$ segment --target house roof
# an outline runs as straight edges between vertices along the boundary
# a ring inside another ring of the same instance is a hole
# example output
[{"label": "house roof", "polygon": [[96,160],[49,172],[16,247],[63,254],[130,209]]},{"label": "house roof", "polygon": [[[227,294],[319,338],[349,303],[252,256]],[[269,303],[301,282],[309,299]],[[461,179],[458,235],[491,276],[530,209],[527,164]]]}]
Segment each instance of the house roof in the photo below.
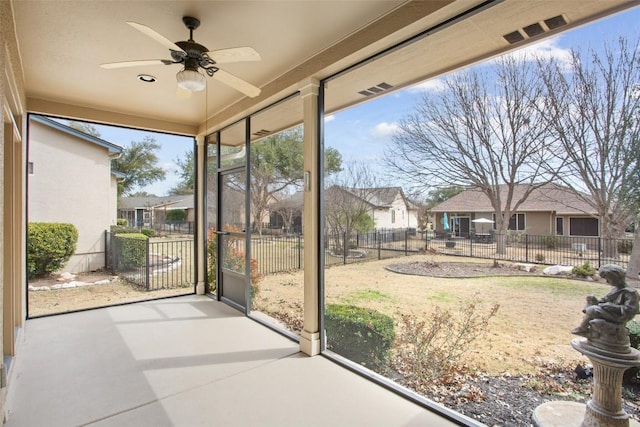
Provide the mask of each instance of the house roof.
[{"label": "house roof", "polygon": [[371,188],[362,190],[368,195],[369,202],[377,207],[390,207],[399,194],[404,199],[406,203],[407,201],[401,188],[402,187],[382,187],[378,188]]},{"label": "house roof", "polygon": [[271,204],[271,208],[274,210],[285,208],[293,209],[297,208],[302,209],[303,205],[303,191],[297,191],[292,195],[276,201]]},{"label": "house roof", "polygon": [[[594,209],[582,198],[589,198],[586,194],[579,195],[575,190],[551,183],[533,190],[525,202],[519,206],[518,211],[538,212],[543,211],[554,211],[557,215],[580,214],[594,214]],[[493,208],[488,197],[479,188],[471,188],[465,190],[453,197],[433,207],[431,211],[436,213],[449,212],[494,212]],[[516,185],[514,192],[514,200],[518,200],[529,186],[523,185]],[[503,184],[500,188],[503,201],[506,196],[507,186]]]},{"label": "house roof", "polygon": [[165,207],[169,209],[189,209],[194,208],[194,199],[193,195],[176,195],[172,196],[160,197],[155,196],[139,197],[121,197],[119,204],[119,209],[156,209]]},{"label": "house roof", "polygon": [[123,147],[94,136],[88,134],[58,122],[39,115],[31,115],[30,120],[40,123],[51,128],[53,128],[93,144],[106,148],[111,154],[118,154],[123,152]]}]

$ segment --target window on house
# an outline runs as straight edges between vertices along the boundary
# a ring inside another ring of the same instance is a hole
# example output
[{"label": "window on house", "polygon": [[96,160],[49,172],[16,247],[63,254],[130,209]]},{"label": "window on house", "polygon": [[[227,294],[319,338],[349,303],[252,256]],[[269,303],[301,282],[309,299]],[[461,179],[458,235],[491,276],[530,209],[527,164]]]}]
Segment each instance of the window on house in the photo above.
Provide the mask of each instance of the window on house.
[{"label": "window on house", "polygon": [[525,214],[523,213],[518,213],[513,215],[512,215],[509,222],[509,230],[524,231],[525,229]]},{"label": "window on house", "polygon": [[[518,213],[512,215],[510,219],[508,229],[518,231],[524,231],[526,223],[525,219],[526,215],[523,213]],[[494,224],[493,225],[494,231],[496,228],[496,216],[494,212],[493,217]]]},{"label": "window on house", "polygon": [[395,210],[391,210],[391,223],[394,224],[395,222]]},{"label": "window on house", "polygon": [[32,162],[28,162],[27,170],[29,175],[33,175],[34,173],[34,163]]},{"label": "window on house", "polygon": [[556,218],[556,235],[564,235],[564,223],[563,218]]},{"label": "window on house", "polygon": [[599,223],[598,219],[589,217],[577,217],[575,218],[570,218],[570,235],[575,236],[599,236]]}]

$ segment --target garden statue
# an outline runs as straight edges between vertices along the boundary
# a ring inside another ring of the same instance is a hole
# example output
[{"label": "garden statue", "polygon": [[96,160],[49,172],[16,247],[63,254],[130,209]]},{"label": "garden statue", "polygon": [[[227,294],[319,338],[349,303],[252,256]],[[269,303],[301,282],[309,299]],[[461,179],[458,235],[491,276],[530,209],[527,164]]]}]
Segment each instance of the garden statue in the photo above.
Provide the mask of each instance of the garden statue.
[{"label": "garden statue", "polygon": [[622,378],[625,370],[640,365],[640,351],[630,346],[629,334],[625,325],[639,313],[639,296],[637,290],[627,285],[625,281],[625,270],[618,265],[608,264],[599,269],[599,275],[612,285],[612,289],[601,299],[591,296],[587,296],[587,304],[583,310],[584,314],[582,322],[570,332],[586,338],[574,339],[571,343],[574,349],[588,357],[593,366],[593,390],[592,397],[586,405],[578,402],[556,401],[546,402],[535,409],[533,416],[534,426],[541,427],[573,426],[588,427],[640,427],[622,408]]},{"label": "garden statue", "polygon": [[616,349],[624,351],[629,344],[628,333],[625,326],[627,322],[634,318],[639,311],[639,296],[637,290],[628,286],[625,281],[625,271],[622,267],[612,264],[607,264],[600,268],[599,273],[607,282],[613,286],[609,293],[599,300],[591,295],[587,297],[587,304],[583,310],[585,314],[581,324],[571,331],[574,334],[583,336],[589,339],[593,345],[599,347],[603,345],[609,349]]}]

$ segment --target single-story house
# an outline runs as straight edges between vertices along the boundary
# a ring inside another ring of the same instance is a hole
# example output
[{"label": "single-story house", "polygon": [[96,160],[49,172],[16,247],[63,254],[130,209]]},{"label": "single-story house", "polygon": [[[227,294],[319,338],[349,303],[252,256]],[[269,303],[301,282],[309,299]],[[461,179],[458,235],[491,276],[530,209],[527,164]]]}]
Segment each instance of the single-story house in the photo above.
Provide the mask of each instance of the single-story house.
[{"label": "single-story house", "polygon": [[[328,188],[325,193],[325,201],[328,207],[348,203],[364,205],[367,213],[374,221],[376,229],[383,230],[418,228],[418,207],[406,198],[401,187],[387,187],[356,189],[335,185]],[[303,192],[298,192],[289,197],[273,203],[270,208],[271,214],[270,228],[286,228],[288,223],[292,224],[291,228],[295,231],[302,230],[302,210]],[[292,216],[288,221],[284,221],[284,216]]]},{"label": "single-story house", "polygon": [[163,197],[154,196],[136,197],[122,197],[119,202],[118,211],[118,218],[123,218],[128,220],[129,226],[137,228],[145,227],[157,229],[162,228],[165,224],[165,219],[167,211],[177,209],[185,211],[187,215],[186,222],[193,222],[195,218],[194,207],[194,199],[193,195],[176,195]]},{"label": "single-story house", "polygon": [[[561,186],[553,183],[549,183],[532,191],[528,198],[521,204],[511,218],[508,230],[525,232],[534,235],[583,236],[600,236],[600,222],[595,213],[593,207],[584,200],[587,195],[581,195],[571,188]],[[444,231],[444,221],[445,213],[449,225],[449,229],[455,236],[466,237],[473,231],[486,233],[495,228],[495,212],[488,197],[478,188],[469,188],[430,209],[435,216],[435,230]],[[520,199],[527,187],[523,184],[515,187],[514,200]],[[506,196],[507,186],[503,185],[499,189]],[[484,218],[485,223],[473,222]]]},{"label": "single-story house", "polygon": [[111,170],[111,159],[120,156],[123,150],[121,147],[58,122],[39,115],[29,115],[28,179],[28,222],[53,222],[74,224],[78,231],[78,239],[76,251],[65,267],[66,271],[75,273],[96,270],[105,266],[105,232],[111,225],[116,223],[117,189],[118,174]]}]

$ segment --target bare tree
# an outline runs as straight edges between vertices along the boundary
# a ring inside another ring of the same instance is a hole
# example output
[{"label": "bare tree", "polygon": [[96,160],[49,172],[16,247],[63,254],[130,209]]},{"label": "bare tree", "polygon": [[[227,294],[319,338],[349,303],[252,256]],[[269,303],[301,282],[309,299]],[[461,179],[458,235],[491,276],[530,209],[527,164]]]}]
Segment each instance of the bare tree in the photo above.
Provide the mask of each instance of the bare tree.
[{"label": "bare tree", "polygon": [[[613,46],[606,45],[601,53],[591,48],[584,54],[579,50],[573,50],[569,67],[556,63],[542,65],[540,69],[547,87],[548,106],[551,112],[548,123],[558,137],[569,161],[557,177],[568,185],[575,187],[586,193],[583,198],[601,222],[601,235],[604,239],[603,250],[605,257],[617,257],[617,245],[614,239],[622,236],[634,213],[631,203],[624,201],[638,184],[637,177],[640,136],[640,97],[638,91],[640,83],[640,45],[638,41],[631,43],[624,38]],[[640,248],[634,248],[637,260]]]},{"label": "bare tree", "polygon": [[278,215],[282,218],[284,230],[292,233],[295,219],[302,217],[303,211],[303,200],[301,192],[296,192],[294,195],[279,201],[271,206],[271,212]]},{"label": "bare tree", "polygon": [[[499,235],[505,235],[511,216],[535,189],[549,182],[552,177],[545,166],[554,159],[551,154],[554,142],[545,119],[544,85],[536,73],[535,63],[522,56],[511,55],[500,58],[492,66],[493,74],[470,70],[454,74],[444,80],[446,89],[436,94],[425,94],[414,112],[400,122],[399,129],[393,136],[393,143],[385,154],[385,161],[393,175],[417,185],[436,187],[471,186],[477,188],[487,196],[496,214],[496,228]],[[505,252],[505,239],[498,239],[497,252]],[[522,184],[525,191],[516,193],[515,188]]]},{"label": "bare tree", "polygon": [[344,238],[349,239],[353,232],[364,225],[368,224],[373,228],[373,221],[368,213],[371,209],[371,197],[377,186],[377,180],[365,164],[355,162],[349,164],[341,173],[328,182],[325,191],[325,220],[330,248],[331,246],[336,253],[342,253]]}]

